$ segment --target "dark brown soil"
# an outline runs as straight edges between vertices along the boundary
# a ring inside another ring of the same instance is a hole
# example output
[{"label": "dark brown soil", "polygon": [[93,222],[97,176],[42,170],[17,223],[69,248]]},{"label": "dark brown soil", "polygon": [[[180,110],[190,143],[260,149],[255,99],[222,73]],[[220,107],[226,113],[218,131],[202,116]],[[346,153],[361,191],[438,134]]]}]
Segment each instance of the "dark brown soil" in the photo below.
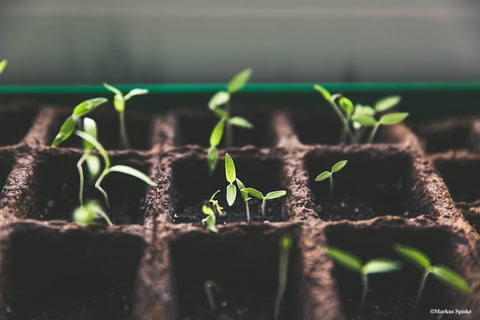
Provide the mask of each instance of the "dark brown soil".
[{"label": "dark brown soil", "polygon": [[18,144],[25,137],[33,123],[33,121],[38,113],[38,109],[31,106],[29,102],[22,101],[6,107],[4,106],[0,110],[0,146],[13,145]]}]

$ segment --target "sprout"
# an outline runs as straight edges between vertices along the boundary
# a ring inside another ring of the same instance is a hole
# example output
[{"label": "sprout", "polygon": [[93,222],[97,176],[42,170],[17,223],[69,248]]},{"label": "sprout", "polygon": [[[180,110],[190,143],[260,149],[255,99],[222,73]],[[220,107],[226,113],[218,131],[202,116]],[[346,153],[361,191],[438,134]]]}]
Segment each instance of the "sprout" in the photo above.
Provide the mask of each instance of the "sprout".
[{"label": "sprout", "polygon": [[146,183],[151,186],[156,186],[156,184],[146,175],[140,171],[131,167],[123,165],[119,165],[111,166],[111,162],[109,157],[107,153],[101,144],[94,137],[87,133],[79,130],[75,130],[75,134],[84,140],[93,145],[94,148],[98,150],[104,161],[105,166],[103,170],[100,174],[95,183],[95,188],[103,194],[107,207],[110,207],[109,202],[108,195],[105,190],[101,186],[101,184],[107,175],[111,173],[116,172],[122,173],[138,178]]},{"label": "sprout", "polygon": [[265,217],[266,201],[276,199],[285,196],[287,192],[284,190],[273,191],[268,193],[264,195],[259,191],[253,188],[245,188],[240,190],[245,192],[260,200],[262,200],[261,211],[262,209],[262,215],[264,219]]},{"label": "sprout", "polygon": [[361,305],[364,305],[365,300],[368,289],[368,275],[379,273],[388,273],[400,270],[402,267],[402,263],[400,262],[388,259],[380,258],[373,259],[364,264],[363,265],[359,258],[352,254],[336,247],[328,246],[326,250],[330,257],[339,264],[348,269],[361,275],[362,287],[363,287],[361,299]]},{"label": "sprout", "polygon": [[91,224],[98,218],[102,218],[106,221],[109,226],[113,225],[108,216],[103,210],[96,200],[90,200],[81,205],[74,210],[73,217],[74,222],[78,224],[86,226]]},{"label": "sprout", "polygon": [[116,110],[119,114],[119,124],[120,122],[119,128],[120,144],[121,148],[129,148],[130,146],[126,128],[125,117],[125,111],[126,101],[127,101],[134,96],[140,95],[144,95],[148,93],[148,89],[141,89],[139,88],[133,89],[128,93],[124,97],[120,90],[106,83],[103,83],[104,87],[110,91],[115,94],[114,99],[114,106]]},{"label": "sprout", "polygon": [[445,266],[439,265],[432,265],[430,259],[422,252],[415,248],[400,244],[396,244],[394,248],[399,254],[423,270],[423,274],[415,302],[414,308],[417,306],[424,288],[427,277],[431,274],[436,278],[445,284],[451,287],[468,294],[471,293],[471,289],[466,281],[461,276]]},{"label": "sprout", "polygon": [[208,216],[206,218],[202,220],[202,224],[204,225],[210,230],[215,233],[218,233],[218,229],[216,227],[216,220],[215,211],[219,216],[223,216],[223,208],[219,205],[218,200],[214,199],[216,195],[221,191],[217,190],[211,197],[208,201],[209,206],[206,204],[202,206],[202,212]]},{"label": "sprout", "polygon": [[274,320],[278,320],[280,309],[280,304],[286,288],[287,283],[288,263],[290,250],[292,246],[292,237],[289,235],[282,235],[279,240],[279,246],[280,250],[279,255],[279,263],[278,284],[278,288],[275,300],[274,309]]},{"label": "sprout", "polygon": [[371,115],[359,115],[354,117],[353,120],[361,124],[362,126],[373,127],[368,139],[367,143],[372,143],[374,138],[375,134],[380,126],[381,125],[393,125],[401,122],[408,117],[409,113],[391,113],[383,115],[378,121]]},{"label": "sprout", "polygon": [[[219,122],[215,126],[210,137],[210,145],[207,158],[210,174],[215,170],[218,158],[218,152],[217,148],[222,138],[224,130],[226,126],[226,146],[230,148],[233,144],[233,137],[232,126],[236,126],[245,128],[252,129],[253,125],[247,120],[241,117],[231,117],[231,111],[230,100],[232,95],[242,89],[246,84],[251,76],[252,70],[250,69],[245,69],[236,75],[229,83],[227,87],[227,91],[220,91],[213,95],[208,104],[209,109],[219,118]],[[222,105],[226,105],[225,109],[220,108]]]},{"label": "sprout", "polygon": [[93,98],[82,102],[75,107],[71,115],[65,120],[51,145],[52,147],[56,147],[69,138],[75,130],[77,126],[81,129],[81,117],[86,115],[108,101],[106,98]]},{"label": "sprout", "polygon": [[244,184],[237,178],[236,180],[237,184],[238,189],[239,187],[240,192],[245,204],[246,210],[247,222],[250,222],[250,213],[248,201],[252,199],[248,196],[248,194],[245,190],[246,188]]},{"label": "sprout", "polygon": [[3,59],[5,60],[0,61],[0,74],[2,73],[7,65],[8,61],[7,63],[7,59]]},{"label": "sprout", "polygon": [[210,307],[212,311],[216,311],[216,306],[214,298],[213,289],[214,289],[218,294],[221,290],[220,286],[214,281],[212,280],[208,280],[204,282],[204,290],[207,297],[207,300]]},{"label": "sprout", "polygon": [[339,171],[344,168],[348,161],[346,160],[342,160],[337,162],[332,166],[330,171],[325,171],[319,174],[315,179],[315,181],[322,181],[328,178],[329,178],[330,184],[330,192],[329,197],[330,195],[330,201],[333,197],[333,174]]},{"label": "sprout", "polygon": [[226,199],[229,206],[232,206],[235,201],[237,193],[237,190],[234,184],[233,184],[236,180],[236,172],[235,165],[232,158],[231,157],[227,152],[225,155],[225,171],[226,179],[229,184],[227,185],[226,192]]}]

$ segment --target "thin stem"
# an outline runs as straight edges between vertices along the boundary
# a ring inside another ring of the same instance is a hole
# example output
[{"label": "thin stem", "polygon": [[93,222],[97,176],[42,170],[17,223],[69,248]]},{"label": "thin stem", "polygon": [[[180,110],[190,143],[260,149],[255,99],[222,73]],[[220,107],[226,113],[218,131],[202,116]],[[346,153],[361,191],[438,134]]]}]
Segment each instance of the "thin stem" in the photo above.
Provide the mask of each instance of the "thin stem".
[{"label": "thin stem", "polygon": [[423,274],[422,277],[422,279],[419,288],[416,298],[414,306],[414,310],[417,306],[419,301],[425,285],[426,281],[427,278],[430,273],[430,270],[428,269],[426,269]]},{"label": "thin stem", "polygon": [[213,312],[214,310],[215,312],[216,306],[212,289],[216,286],[214,281],[208,280],[204,283],[204,290],[207,297],[207,300],[210,307]]},{"label": "thin stem", "polygon": [[86,153],[84,153],[77,163],[77,168],[79,175],[79,195],[78,193],[79,198],[79,202],[82,207],[84,203],[83,200],[84,178],[84,174],[82,165],[88,156],[88,154]]},{"label": "thin stem", "polygon": [[266,200],[265,196],[262,200],[262,206],[261,204],[262,214],[263,218],[266,218],[265,214],[266,204]]},{"label": "thin stem", "polygon": [[[330,105],[332,106],[334,110],[337,114],[341,121],[343,125],[343,131],[346,132],[346,133],[352,142],[352,143],[356,143],[355,138],[351,132],[349,126],[349,124],[347,120],[338,106],[335,102],[334,99],[334,97],[332,97],[329,101]],[[344,143],[345,143],[345,138],[339,142]]]},{"label": "thin stem", "polygon": [[275,300],[274,313],[274,320],[278,320],[280,309],[280,304],[285,291],[287,279],[288,263],[289,254],[289,250],[281,250],[279,260],[279,271],[278,275],[279,285],[277,293]]},{"label": "thin stem", "polygon": [[329,178],[330,186],[330,191],[329,198],[330,196],[330,201],[332,201],[333,197],[333,173],[332,173]]},{"label": "thin stem", "polygon": [[110,207],[109,203],[109,199],[108,195],[104,189],[100,186],[101,183],[105,177],[110,171],[106,169],[105,169],[99,177],[95,183],[95,188],[102,193],[103,196],[107,207]]},{"label": "thin stem", "polygon": [[375,135],[380,125],[380,123],[376,123],[376,124],[373,128],[371,132],[367,143],[371,144],[373,141]]},{"label": "thin stem", "polygon": [[363,290],[362,288],[361,306],[363,307],[366,297],[366,296],[368,289],[368,281],[367,274],[363,272],[361,274],[362,284]]},{"label": "thin stem", "polygon": [[[227,119],[226,124],[226,147],[228,148],[233,146],[233,130],[232,126]],[[230,102],[227,102],[226,105],[226,110],[228,115],[228,119],[230,118],[231,112],[231,106]]]},{"label": "thin stem", "polygon": [[126,131],[125,114],[122,110],[122,112],[119,112],[119,119],[120,139],[120,147],[124,149],[130,148],[130,144],[128,138],[127,132]]},{"label": "thin stem", "polygon": [[[341,141],[346,141],[346,138],[347,132],[349,128],[348,124],[346,127],[344,124],[343,130],[341,134],[340,142]],[[346,120],[347,124],[351,122],[350,121],[351,116],[352,115],[348,114]],[[351,141],[351,143],[354,143],[354,141]]]},{"label": "thin stem", "polygon": [[248,201],[250,200],[247,199],[245,200],[243,201],[245,201],[246,211],[247,218],[247,222],[250,222],[250,213]]}]

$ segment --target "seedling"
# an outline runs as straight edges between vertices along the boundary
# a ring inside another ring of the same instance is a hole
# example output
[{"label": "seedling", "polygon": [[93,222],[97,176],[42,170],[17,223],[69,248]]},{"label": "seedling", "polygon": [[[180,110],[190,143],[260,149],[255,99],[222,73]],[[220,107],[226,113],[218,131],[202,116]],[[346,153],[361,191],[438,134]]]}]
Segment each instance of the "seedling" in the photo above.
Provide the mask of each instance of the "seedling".
[{"label": "seedling", "polygon": [[56,147],[69,138],[75,130],[76,126],[81,129],[81,117],[86,115],[108,101],[106,98],[93,98],[82,102],[75,107],[71,115],[65,120],[51,145],[52,147]]},{"label": "seedling", "polygon": [[218,294],[221,290],[220,286],[214,281],[212,280],[206,280],[204,284],[204,289],[207,299],[209,305],[212,311],[216,311],[216,307],[213,290],[215,290]]},{"label": "seedling", "polygon": [[152,187],[157,185],[146,175],[140,171],[131,167],[123,165],[119,165],[111,166],[111,162],[109,157],[106,151],[100,143],[92,136],[82,131],[75,130],[75,134],[92,145],[99,152],[102,157],[104,161],[104,168],[97,179],[95,183],[95,188],[102,193],[107,207],[110,206],[107,192],[100,185],[108,174],[115,172],[126,174],[134,177],[143,181]]},{"label": "seedling", "polygon": [[7,65],[8,61],[7,63],[7,59],[3,59],[5,60],[0,61],[0,74],[2,73]]},{"label": "seedling", "polygon": [[361,307],[364,305],[365,300],[368,289],[368,275],[379,273],[388,273],[397,271],[402,268],[402,263],[397,261],[382,258],[378,258],[370,260],[367,263],[363,264],[359,258],[352,254],[336,247],[329,246],[325,249],[332,259],[342,266],[352,271],[360,274],[362,283]]},{"label": "seedling", "polygon": [[252,188],[245,188],[240,190],[243,191],[262,201],[261,207],[262,213],[263,218],[265,218],[266,203],[267,200],[271,200],[279,198],[285,196],[287,192],[285,190],[281,190],[269,192],[265,195],[256,189]]},{"label": "seedling", "polygon": [[218,229],[216,227],[216,217],[215,213],[216,213],[220,216],[223,216],[223,208],[219,205],[218,200],[214,199],[216,195],[221,191],[217,190],[211,197],[208,202],[208,206],[206,203],[202,207],[202,212],[208,216],[206,218],[202,220],[202,224],[204,225],[210,230],[215,233],[218,233]]},{"label": "seedling", "polygon": [[412,247],[400,244],[396,244],[394,247],[395,251],[415,265],[423,270],[423,274],[415,301],[414,308],[416,308],[421,296],[428,276],[431,274],[440,281],[453,288],[468,294],[471,294],[471,289],[467,282],[460,275],[448,268],[442,265],[432,265],[429,257],[419,250]]},{"label": "seedling", "polygon": [[[231,117],[231,106],[230,101],[233,94],[241,90],[247,83],[252,73],[252,69],[245,69],[232,78],[227,87],[227,91],[220,91],[213,95],[208,104],[209,108],[219,119],[212,132],[210,138],[210,147],[208,151],[208,166],[211,174],[216,167],[218,156],[218,151],[217,147],[222,139],[224,128],[226,131],[226,147],[230,147],[233,146],[233,131],[232,126],[236,126],[251,129],[254,127],[249,121],[244,118],[235,116],[236,117]],[[227,106],[223,109],[220,107],[224,105]]]},{"label": "seedling", "polygon": [[373,127],[368,138],[367,143],[372,143],[375,135],[380,125],[393,125],[401,122],[408,117],[409,113],[392,113],[381,116],[379,120],[376,120],[374,116],[368,115],[359,115],[354,117],[353,120],[359,123],[363,126],[369,127]]},{"label": "seedling", "polygon": [[78,224],[86,226],[91,224],[98,218],[102,218],[106,221],[109,226],[113,225],[107,214],[103,210],[101,206],[99,205],[97,201],[93,200],[89,200],[84,204],[81,205],[74,210],[73,217],[74,222],[78,223]]},{"label": "seedling", "polygon": [[330,201],[333,197],[333,174],[343,169],[346,165],[348,161],[346,160],[342,160],[337,162],[332,166],[330,171],[325,171],[319,174],[315,179],[315,181],[321,181],[325,180],[329,177],[330,185],[330,191],[329,195],[330,197]]},{"label": "seedling", "polygon": [[134,96],[140,95],[144,95],[148,93],[148,89],[141,89],[139,88],[133,89],[128,93],[124,97],[120,90],[104,82],[104,87],[110,91],[115,94],[114,99],[114,106],[116,110],[119,114],[119,129],[120,143],[120,147],[125,149],[130,147],[130,143],[128,138],[125,119],[125,110],[126,102]]},{"label": "seedling", "polygon": [[279,246],[280,250],[279,255],[279,263],[278,284],[278,288],[275,300],[274,309],[274,320],[278,320],[280,311],[280,304],[286,288],[287,283],[288,263],[290,250],[292,246],[292,237],[289,235],[283,235],[279,240]]},{"label": "seedling", "polygon": [[246,210],[247,222],[250,222],[250,214],[249,203],[248,203],[251,199],[248,195],[248,193],[244,190],[246,189],[244,184],[237,178],[236,180],[238,188],[239,188],[240,192],[245,204]]}]

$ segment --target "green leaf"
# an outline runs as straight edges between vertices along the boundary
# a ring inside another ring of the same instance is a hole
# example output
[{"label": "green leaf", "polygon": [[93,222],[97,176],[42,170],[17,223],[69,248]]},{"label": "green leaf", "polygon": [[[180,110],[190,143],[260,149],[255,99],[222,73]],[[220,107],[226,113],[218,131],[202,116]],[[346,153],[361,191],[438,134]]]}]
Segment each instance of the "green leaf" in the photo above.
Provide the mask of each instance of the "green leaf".
[{"label": "green leaf", "polygon": [[89,182],[93,182],[96,177],[100,174],[101,169],[101,165],[100,160],[97,156],[91,154],[87,156],[85,160],[88,171]]},{"label": "green leaf", "polygon": [[441,265],[437,265],[432,267],[431,273],[444,283],[454,288],[466,293],[471,293],[471,289],[467,282],[460,275],[448,268]]},{"label": "green leaf", "polygon": [[232,206],[235,201],[237,192],[236,186],[232,184],[228,184],[230,185],[227,185],[226,194],[226,199],[229,206]]},{"label": "green leaf", "polygon": [[108,101],[108,99],[101,97],[103,98],[95,98],[83,101],[75,107],[72,114],[79,117],[87,114]]},{"label": "green leaf", "polygon": [[281,250],[284,251],[288,251],[291,249],[293,241],[291,236],[289,235],[282,235],[279,240],[279,245]]},{"label": "green leaf", "polygon": [[[96,123],[93,119],[86,117],[83,120],[83,131],[96,139],[97,139],[97,128]],[[94,148],[92,144],[85,140],[83,140],[84,148],[86,150],[90,150]]]},{"label": "green leaf", "polygon": [[77,207],[74,211],[73,216],[73,221],[76,223],[84,226],[89,225],[93,223],[97,216],[95,212],[85,205]]},{"label": "green leaf", "polygon": [[240,117],[233,117],[229,119],[228,122],[232,125],[245,128],[252,129],[253,127],[253,126],[249,121],[244,118]]},{"label": "green leaf", "polygon": [[109,85],[110,84],[104,82],[103,85],[105,88],[116,95],[118,95],[122,96],[122,95],[121,91],[114,87],[115,86]]},{"label": "green leaf", "polygon": [[137,178],[143,181],[147,184],[151,186],[156,186],[157,184],[152,181],[147,175],[140,171],[134,168],[128,166],[122,165],[117,165],[108,169],[109,172],[116,172],[126,174]]},{"label": "green leaf", "polygon": [[325,99],[325,100],[330,101],[331,99],[331,95],[328,90],[327,90],[323,87],[317,84],[315,84],[314,87],[314,89],[322,94]]},{"label": "green leaf", "polygon": [[378,273],[387,273],[397,271],[401,269],[402,267],[402,262],[386,259],[373,259],[366,263],[363,267],[363,272],[367,274]]},{"label": "green leaf", "polygon": [[258,199],[262,200],[264,197],[264,195],[259,191],[253,188],[242,188],[240,190],[249,194]]},{"label": "green leaf", "polygon": [[241,90],[246,84],[249,80],[251,76],[253,70],[249,68],[242,71],[232,78],[227,87],[227,91],[231,94]]},{"label": "green leaf", "polygon": [[421,268],[425,269],[429,269],[431,267],[431,263],[429,258],[422,252],[415,248],[408,246],[400,244],[396,244],[393,249],[402,256],[408,260],[412,262]]},{"label": "green leaf", "polygon": [[122,95],[115,95],[114,98],[114,106],[116,111],[120,113],[125,111],[125,101]]},{"label": "green leaf", "polygon": [[59,132],[54,139],[54,140],[51,145],[52,147],[56,147],[60,144],[68,139],[74,131],[75,129],[76,123],[78,118],[75,116],[69,116],[64,122],[61,127]]},{"label": "green leaf", "polygon": [[144,89],[136,88],[134,89],[132,89],[126,96],[125,94],[124,100],[126,101],[130,99],[131,97],[135,96],[148,94],[149,90],[148,89]]},{"label": "green leaf", "polygon": [[101,217],[106,221],[108,225],[112,226],[113,225],[111,221],[108,216],[103,209],[98,203],[98,202],[94,200],[90,200],[86,205],[89,209],[90,210],[96,213],[97,217]]},{"label": "green leaf", "polygon": [[204,220],[203,218],[202,223],[207,226],[207,228],[211,231],[215,233],[218,233],[218,228],[217,230],[215,223],[216,225],[216,219],[215,215],[208,215]]},{"label": "green leaf", "polygon": [[202,208],[202,212],[207,215],[215,214],[214,213],[214,212],[212,208],[206,205],[203,205]]},{"label": "green leaf", "polygon": [[7,59],[5,59],[1,61],[0,64],[0,74],[2,73],[7,65],[8,64]]},{"label": "green leaf", "polygon": [[315,178],[315,181],[322,181],[328,178],[332,175],[331,172],[327,171],[325,171],[321,173]]},{"label": "green leaf", "polygon": [[355,107],[354,116],[363,115],[373,116],[375,115],[375,111],[372,107],[368,106],[356,105]]},{"label": "green leaf", "polygon": [[216,167],[218,160],[218,151],[216,147],[214,146],[210,146],[210,149],[209,147],[207,157],[208,161],[208,165],[210,174],[212,174],[214,171]]},{"label": "green leaf", "polygon": [[396,105],[401,101],[401,97],[399,96],[391,96],[382,99],[376,102],[375,107],[375,111],[378,112],[382,112],[387,110],[390,109]]},{"label": "green leaf", "polygon": [[231,185],[234,181],[235,183],[236,175],[236,171],[235,166],[233,160],[227,152],[225,155],[225,171],[226,179]]},{"label": "green leaf", "polygon": [[282,197],[286,195],[287,193],[288,192],[284,190],[280,190],[278,191],[273,191],[266,194],[265,197],[268,200],[270,200]]},{"label": "green leaf", "polygon": [[374,117],[370,116],[371,115],[359,114],[361,115],[356,115],[352,117],[352,120],[357,122],[361,124],[363,126],[375,126],[377,122]]},{"label": "green leaf", "polygon": [[225,118],[225,119],[228,118],[229,114],[224,110],[220,108],[217,108],[212,110],[220,119]]},{"label": "green leaf", "polygon": [[228,102],[230,98],[230,94],[228,92],[222,91],[220,91],[213,95],[208,104],[210,110],[213,110],[222,105]]},{"label": "green leaf", "polygon": [[86,140],[92,144],[99,152],[102,156],[105,162],[105,168],[109,168],[110,166],[110,159],[107,152],[106,151],[97,139],[96,139],[90,135],[82,131],[76,130],[75,129],[75,134],[77,135],[84,140]]},{"label": "green leaf", "polygon": [[381,117],[379,121],[381,125],[391,125],[396,124],[403,121],[404,119],[408,117],[409,113],[390,113],[392,114],[387,114]]},{"label": "green leaf", "polygon": [[346,114],[350,115],[353,113],[354,109],[354,108],[353,104],[351,100],[345,97],[341,97],[339,100],[339,104]]},{"label": "green leaf", "polygon": [[348,161],[346,160],[341,160],[334,164],[331,168],[331,173],[335,173],[339,171],[344,168]]},{"label": "green leaf", "polygon": [[213,146],[217,146],[220,142],[223,134],[224,128],[225,118],[222,118],[216,125],[213,130],[210,137],[210,145]]},{"label": "green leaf", "polygon": [[327,253],[332,257],[332,259],[341,265],[353,271],[360,272],[362,271],[362,263],[360,259],[354,255],[348,252],[341,249],[334,247],[330,246],[326,248]]},{"label": "green leaf", "polygon": [[236,180],[239,191],[240,190],[242,197],[244,200],[248,199],[248,193],[246,191],[242,191],[246,189],[245,185],[241,182],[241,180],[237,178]]}]

